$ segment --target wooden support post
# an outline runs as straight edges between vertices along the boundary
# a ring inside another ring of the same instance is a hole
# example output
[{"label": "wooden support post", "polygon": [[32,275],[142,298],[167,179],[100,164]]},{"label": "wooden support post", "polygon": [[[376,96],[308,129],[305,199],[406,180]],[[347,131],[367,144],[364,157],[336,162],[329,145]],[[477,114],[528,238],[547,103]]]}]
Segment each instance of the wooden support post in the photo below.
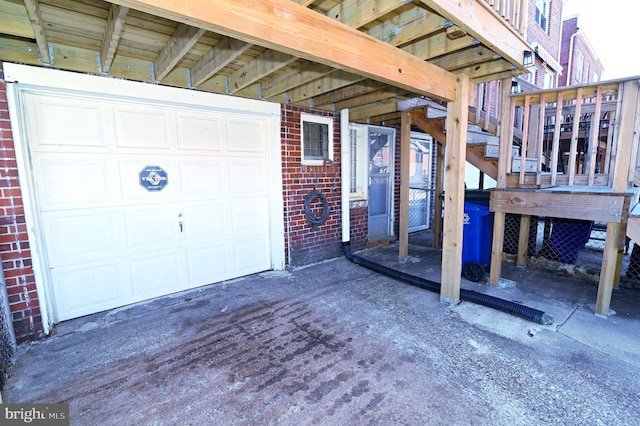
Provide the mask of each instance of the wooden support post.
[{"label": "wooden support post", "polygon": [[402,262],[406,260],[408,256],[408,217],[410,190],[409,184],[410,174],[411,117],[408,111],[401,112],[401,131],[400,154],[400,187],[399,238],[399,261]]},{"label": "wooden support post", "polygon": [[434,219],[433,248],[437,249],[441,248],[442,224],[443,200],[441,196],[444,188],[445,148],[443,144],[437,144],[436,163],[436,177],[435,175],[436,182],[435,186]]},{"label": "wooden support post", "polygon": [[[510,98],[511,92],[511,78],[501,80],[501,91],[500,130],[499,134],[500,140],[497,183],[498,188],[507,188],[507,174],[510,169],[511,157],[511,149],[513,137],[513,117],[515,113],[515,105]],[[490,283],[494,285],[498,283],[501,273],[503,246],[506,214],[500,211],[495,211],[494,218],[490,270]]]},{"label": "wooden support post", "polygon": [[445,154],[446,169],[445,178],[445,206],[441,285],[440,301],[447,303],[456,304],[460,302],[460,288],[462,269],[462,249],[464,198],[464,184],[468,114],[469,94],[469,77],[463,74],[456,77],[456,100],[447,104],[446,139],[447,148]]},{"label": "wooden support post", "polygon": [[520,227],[518,248],[517,259],[517,266],[524,266],[526,262],[526,259],[528,248],[529,232],[531,215],[521,215]]},{"label": "wooden support post", "polygon": [[607,226],[607,235],[604,250],[597,296],[596,309],[596,315],[607,317],[609,312],[613,286],[615,279],[619,251],[623,250],[622,245],[619,241],[619,233],[620,223],[610,222]]},{"label": "wooden support post", "polygon": [[490,271],[490,284],[496,285],[500,279],[504,236],[506,213],[497,210],[494,214],[493,232]]},{"label": "wooden support post", "polygon": [[[636,80],[624,83],[621,106],[619,110],[618,121],[619,128],[613,173],[612,190],[616,192],[626,192],[629,182],[629,170],[634,143],[637,143],[635,138],[639,88]],[[626,231],[621,230],[626,224],[611,222],[607,226],[607,231],[596,304],[596,315],[608,316],[613,286],[617,279],[616,275],[619,252],[623,250]]]}]

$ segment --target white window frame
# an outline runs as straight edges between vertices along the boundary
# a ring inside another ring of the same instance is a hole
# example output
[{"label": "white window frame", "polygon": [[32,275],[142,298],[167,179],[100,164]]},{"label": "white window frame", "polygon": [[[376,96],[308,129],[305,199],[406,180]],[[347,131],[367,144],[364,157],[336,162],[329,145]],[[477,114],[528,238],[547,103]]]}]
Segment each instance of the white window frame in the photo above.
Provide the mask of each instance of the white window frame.
[{"label": "white window frame", "polygon": [[[300,119],[301,156],[301,163],[304,165],[323,165],[328,161],[332,162],[334,159],[334,140],[333,142],[334,134],[334,122],[332,118],[314,115],[301,112]],[[324,155],[324,159],[309,159],[305,158],[305,148],[304,125],[305,122],[323,124],[328,126],[328,138],[327,151]]]},{"label": "white window frame", "polygon": [[547,70],[544,74],[544,89],[554,88],[555,86],[555,75],[551,72]]},{"label": "white window frame", "polygon": [[535,19],[538,24],[544,31],[546,33],[548,32],[549,24],[549,0],[536,0],[536,6]]},{"label": "white window frame", "polygon": [[368,155],[367,127],[363,125],[350,124],[349,129],[350,157],[351,166],[350,187],[350,201],[362,201],[368,199],[368,168],[369,164]]},{"label": "white window frame", "polygon": [[584,68],[584,58],[585,60],[583,53],[577,50],[576,55],[576,64],[575,69],[576,73],[575,78],[576,82],[580,83],[583,82]]}]

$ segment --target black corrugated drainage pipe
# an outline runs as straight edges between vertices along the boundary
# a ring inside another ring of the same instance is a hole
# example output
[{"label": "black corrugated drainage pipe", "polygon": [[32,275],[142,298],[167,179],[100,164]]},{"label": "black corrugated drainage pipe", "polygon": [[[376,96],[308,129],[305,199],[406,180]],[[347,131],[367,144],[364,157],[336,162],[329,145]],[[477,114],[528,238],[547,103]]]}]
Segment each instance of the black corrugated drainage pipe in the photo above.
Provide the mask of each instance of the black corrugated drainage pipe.
[{"label": "black corrugated drainage pipe", "polygon": [[[470,290],[461,289],[460,294],[461,299],[506,312],[543,325],[552,325],[554,321],[553,317],[544,312],[519,304]],[[343,250],[346,258],[354,263],[376,272],[380,273],[389,277],[432,292],[440,293],[441,284],[439,283],[401,272],[352,254],[349,242],[343,242]]]}]

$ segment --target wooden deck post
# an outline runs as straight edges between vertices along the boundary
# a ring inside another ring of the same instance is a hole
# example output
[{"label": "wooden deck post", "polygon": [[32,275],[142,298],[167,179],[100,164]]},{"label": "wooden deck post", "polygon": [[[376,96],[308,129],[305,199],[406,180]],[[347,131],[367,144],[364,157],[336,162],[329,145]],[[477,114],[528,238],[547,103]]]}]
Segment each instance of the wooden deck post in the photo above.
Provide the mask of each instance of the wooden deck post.
[{"label": "wooden deck post", "polygon": [[[618,138],[616,142],[617,146],[612,186],[613,192],[626,192],[629,184],[629,171],[634,142],[637,143],[635,136],[638,120],[639,86],[637,80],[625,82],[622,88],[622,101],[620,110]],[[621,236],[621,229],[625,224],[612,222],[608,223],[596,304],[596,315],[608,317],[613,286],[617,279],[614,275],[617,269],[618,257],[624,246],[624,240]]]},{"label": "wooden deck post", "polygon": [[410,176],[411,117],[408,111],[401,112],[401,131],[400,154],[400,187],[399,238],[399,261],[402,262],[406,260],[408,256],[408,217],[410,190],[409,184]]},{"label": "wooden deck post", "polygon": [[[507,78],[502,80],[500,121],[498,170],[497,183],[497,188],[507,188],[507,175],[511,161],[511,149],[513,134],[513,118],[515,107],[510,98],[512,78]],[[494,220],[492,244],[490,270],[490,284],[497,284],[501,274],[501,268],[506,214],[497,210],[494,214]]]},{"label": "wooden deck post", "polygon": [[444,187],[445,151],[445,147],[441,144],[437,144],[435,186],[434,219],[433,248],[437,249],[441,248],[442,222],[443,200],[441,197]]},{"label": "wooden deck post", "polygon": [[460,288],[462,268],[462,245],[464,201],[464,184],[469,96],[469,76],[459,74],[456,78],[456,99],[447,105],[446,134],[446,149],[445,153],[446,169],[445,178],[444,227],[440,300],[446,303],[457,304],[460,300]]},{"label": "wooden deck post", "polygon": [[528,247],[530,224],[531,215],[521,215],[520,227],[518,248],[517,259],[517,266],[524,266],[526,262]]}]

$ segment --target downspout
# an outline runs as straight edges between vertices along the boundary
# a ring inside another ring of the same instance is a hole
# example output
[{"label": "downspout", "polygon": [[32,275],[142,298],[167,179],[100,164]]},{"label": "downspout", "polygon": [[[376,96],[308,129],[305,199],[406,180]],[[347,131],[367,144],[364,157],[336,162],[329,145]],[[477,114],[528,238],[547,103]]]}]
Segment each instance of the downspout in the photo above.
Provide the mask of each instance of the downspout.
[{"label": "downspout", "polygon": [[351,169],[350,146],[351,148],[349,121],[349,109],[342,109],[340,113],[341,145],[341,193],[342,231],[342,243],[350,243],[350,187]]},{"label": "downspout", "polygon": [[568,62],[567,69],[568,67],[567,74],[566,86],[570,86],[571,84],[572,67],[573,57],[573,52],[575,40],[575,37],[579,34],[580,30],[579,27],[576,32],[571,36],[570,41],[570,46]]}]

